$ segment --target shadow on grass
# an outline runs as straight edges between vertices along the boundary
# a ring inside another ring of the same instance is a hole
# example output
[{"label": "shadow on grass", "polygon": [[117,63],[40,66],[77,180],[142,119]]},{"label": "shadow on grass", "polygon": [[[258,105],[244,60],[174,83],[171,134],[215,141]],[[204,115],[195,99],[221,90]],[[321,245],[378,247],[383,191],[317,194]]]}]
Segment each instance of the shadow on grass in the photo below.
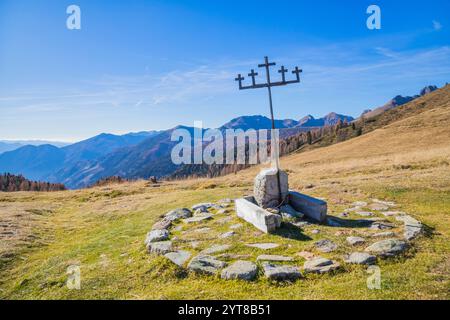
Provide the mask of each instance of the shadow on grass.
[{"label": "shadow on grass", "polygon": [[324,225],[332,227],[357,228],[368,228],[370,227],[375,223],[380,221],[374,221],[366,219],[344,219],[337,217],[333,216],[329,216],[328,215],[327,220],[324,224]]},{"label": "shadow on grass", "polygon": [[280,236],[284,238],[292,239],[302,241],[308,241],[313,239],[302,233],[302,229],[290,223],[287,223],[283,222],[281,228],[278,229],[272,233],[272,234]]}]

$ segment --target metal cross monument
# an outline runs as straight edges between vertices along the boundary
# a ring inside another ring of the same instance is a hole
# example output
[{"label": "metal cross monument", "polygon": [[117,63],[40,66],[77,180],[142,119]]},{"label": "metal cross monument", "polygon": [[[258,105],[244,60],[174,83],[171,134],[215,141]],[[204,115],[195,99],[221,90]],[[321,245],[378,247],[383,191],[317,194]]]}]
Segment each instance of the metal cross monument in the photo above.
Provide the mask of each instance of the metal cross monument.
[{"label": "metal cross monument", "polygon": [[[275,130],[275,123],[273,111],[272,95],[271,88],[277,86],[282,86],[286,85],[300,82],[300,73],[303,71],[296,66],[292,73],[296,75],[296,79],[287,81],[285,75],[288,71],[283,65],[278,71],[281,75],[282,80],[275,82],[271,82],[270,73],[270,67],[277,64],[274,62],[269,62],[267,55],[263,64],[259,64],[258,67],[266,69],[266,83],[257,84],[255,78],[259,74],[252,69],[248,76],[252,78],[252,85],[247,86],[243,86],[241,82],[245,79],[240,73],[235,80],[239,82],[239,89],[242,90],[250,89],[267,88],[268,90],[270,111],[271,115],[271,120],[272,130]],[[282,197],[280,180],[279,171],[279,161],[278,144],[277,140],[275,144],[277,151],[275,157],[275,164],[277,171],[277,176],[279,195],[280,203],[282,203],[284,199]]]}]

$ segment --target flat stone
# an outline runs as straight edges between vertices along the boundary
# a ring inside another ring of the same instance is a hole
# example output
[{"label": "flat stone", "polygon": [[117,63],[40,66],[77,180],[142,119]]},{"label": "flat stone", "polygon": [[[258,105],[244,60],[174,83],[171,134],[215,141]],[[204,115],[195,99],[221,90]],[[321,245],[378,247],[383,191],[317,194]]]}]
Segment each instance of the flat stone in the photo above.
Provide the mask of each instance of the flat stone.
[{"label": "flat stone", "polygon": [[406,215],[406,213],[405,212],[397,211],[384,211],[386,212],[382,212],[380,213],[387,217],[395,216],[399,216]]},{"label": "flat stone", "polygon": [[403,222],[405,226],[410,226],[418,228],[420,228],[422,227],[422,223],[414,218],[408,215],[403,215],[405,216],[397,216],[395,220]]},{"label": "flat stone", "polygon": [[363,201],[355,201],[357,202],[353,202],[352,205],[356,207],[365,207],[369,204],[367,202]]},{"label": "flat stone", "polygon": [[169,236],[169,233],[167,229],[157,229],[149,232],[147,235],[144,243],[147,244],[153,242],[157,242],[161,241],[168,240]]},{"label": "flat stone", "polygon": [[370,254],[365,252],[354,252],[344,258],[345,263],[356,264],[361,264],[370,265],[375,263],[376,261],[376,256]]},{"label": "flat stone", "polygon": [[205,215],[199,216],[189,218],[182,220],[186,223],[196,223],[211,219],[212,219],[212,215],[208,214],[203,214]]},{"label": "flat stone", "polygon": [[202,216],[206,215],[204,214],[209,214],[208,208],[207,210],[204,206],[203,208],[200,208],[194,211],[196,212],[193,213],[193,217]]},{"label": "flat stone", "polygon": [[372,216],[373,216],[375,215],[371,212],[367,211],[356,211],[355,213],[361,216],[367,217]]},{"label": "flat stone", "polygon": [[258,268],[253,262],[247,261],[238,260],[228,267],[222,270],[221,274],[221,278],[226,280],[237,279],[249,281],[254,280],[257,274]]},{"label": "flat stone", "polygon": [[301,273],[297,267],[285,265],[276,265],[266,262],[265,261],[262,265],[264,272],[264,274],[268,279],[278,281],[294,281],[302,277]]},{"label": "flat stone", "polygon": [[284,256],[278,255],[260,255],[257,257],[257,261],[276,261],[280,262],[287,261],[291,261],[295,260],[291,257]]},{"label": "flat stone", "polygon": [[368,206],[368,208],[370,208],[372,210],[380,211],[384,211],[389,209],[389,206],[383,204],[377,203],[373,203]]},{"label": "flat stone", "polygon": [[222,208],[221,206],[213,203],[200,203],[195,205],[194,205],[191,207],[194,211],[199,209],[204,210],[211,209],[209,208],[218,209]]},{"label": "flat stone", "polygon": [[147,244],[147,251],[151,253],[160,254],[165,254],[172,251],[172,242],[170,241],[162,241],[158,242],[152,242]]},{"label": "flat stone", "polygon": [[406,250],[408,246],[407,242],[401,240],[393,239],[386,239],[388,240],[383,240],[375,243],[365,249],[365,251],[383,257],[390,257],[395,256],[401,253]]},{"label": "flat stone", "polygon": [[165,254],[164,256],[177,265],[181,267],[188,261],[191,256],[191,253],[187,251],[181,250],[177,251],[171,252]]},{"label": "flat stone", "polygon": [[336,270],[340,267],[340,264],[327,258],[318,257],[313,259],[309,260],[304,263],[304,272],[309,273],[317,273],[321,274],[329,272]]},{"label": "flat stone", "polygon": [[237,216],[241,218],[250,223],[260,230],[266,233],[272,232],[279,228],[281,224],[281,216],[277,214],[273,214],[267,211],[245,198],[235,200],[236,210]]},{"label": "flat stone", "polygon": [[319,234],[320,232],[320,230],[316,229],[314,229],[310,232],[313,234]]},{"label": "flat stone", "polygon": [[423,227],[416,227],[408,225],[405,225],[404,234],[404,238],[408,241],[410,241],[414,239],[422,233],[423,229]]},{"label": "flat stone", "polygon": [[188,265],[188,269],[198,273],[202,273],[209,274],[213,275],[217,273],[218,271],[226,266],[226,263],[215,258],[211,256],[205,255],[200,255],[195,257],[190,261]]},{"label": "flat stone", "polygon": [[[271,168],[261,170],[254,180],[254,195],[256,203],[262,208],[266,208],[277,207],[279,204],[280,191],[283,199],[287,197],[289,192],[288,183],[288,176],[286,172],[272,168]],[[278,181],[278,175],[279,177],[281,191],[279,190]]]},{"label": "flat stone", "polygon": [[391,207],[395,207],[396,205],[396,203],[391,201],[384,201],[377,199],[372,199],[372,202],[380,204],[386,206]]},{"label": "flat stone", "polygon": [[350,245],[359,245],[365,243],[365,239],[361,237],[353,236],[349,236],[351,237],[347,237],[346,240]]},{"label": "flat stone", "polygon": [[232,230],[237,229],[244,227],[243,226],[243,224],[238,223],[240,224],[235,224],[230,226],[230,229],[234,229]]},{"label": "flat stone", "polygon": [[232,245],[225,244],[223,245],[214,245],[202,251],[201,253],[205,255],[209,255],[220,252],[228,250],[231,246]]},{"label": "flat stone", "polygon": [[302,194],[294,191],[289,191],[289,204],[297,211],[303,213],[307,217],[313,220],[320,222],[324,222],[327,217],[327,204],[325,201]]},{"label": "flat stone", "polygon": [[177,209],[172,210],[165,214],[165,218],[171,221],[175,221],[181,219],[189,218],[192,217],[192,211],[186,208],[179,208]]},{"label": "flat stone", "polygon": [[333,242],[332,241],[327,239],[323,239],[316,242],[315,243],[315,247],[320,251],[324,253],[328,253],[333,251],[337,249],[338,246]]},{"label": "flat stone", "polygon": [[228,231],[230,232],[226,232],[220,235],[219,234],[219,238],[228,238],[236,235],[236,232],[232,231]]},{"label": "flat stone", "polygon": [[297,227],[302,228],[306,226],[310,225],[310,223],[306,221],[297,221],[299,222],[294,222],[293,225]]},{"label": "flat stone", "polygon": [[154,230],[158,230],[167,229],[172,225],[172,221],[170,219],[164,218],[163,219],[155,223],[152,228]]},{"label": "flat stone", "polygon": [[378,237],[382,238],[380,237],[394,237],[396,234],[395,233],[391,231],[386,231],[388,232],[383,232],[377,233],[372,235],[372,237],[376,238]]},{"label": "flat stone", "polygon": [[273,249],[279,247],[280,245],[276,243],[254,243],[252,244],[246,244],[246,246],[252,247],[264,250]]},{"label": "flat stone", "polygon": [[370,228],[376,230],[382,230],[391,229],[395,227],[393,224],[380,221],[376,221],[371,224]]}]

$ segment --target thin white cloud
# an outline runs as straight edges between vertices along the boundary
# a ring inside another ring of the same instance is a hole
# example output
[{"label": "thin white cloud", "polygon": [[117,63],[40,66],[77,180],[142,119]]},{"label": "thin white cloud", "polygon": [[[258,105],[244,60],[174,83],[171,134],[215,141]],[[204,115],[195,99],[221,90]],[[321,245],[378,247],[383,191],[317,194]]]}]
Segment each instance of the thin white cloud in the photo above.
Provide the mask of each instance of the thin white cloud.
[{"label": "thin white cloud", "polygon": [[442,29],[443,28],[442,24],[438,21],[434,20],[432,21],[434,30],[438,31]]}]

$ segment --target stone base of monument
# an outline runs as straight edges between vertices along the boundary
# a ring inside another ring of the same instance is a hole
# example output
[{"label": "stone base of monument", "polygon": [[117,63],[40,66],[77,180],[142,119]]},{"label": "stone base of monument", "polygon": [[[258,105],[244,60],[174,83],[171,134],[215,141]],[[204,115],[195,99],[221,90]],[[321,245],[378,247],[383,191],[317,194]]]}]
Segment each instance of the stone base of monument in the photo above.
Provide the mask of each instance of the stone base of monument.
[{"label": "stone base of monument", "polygon": [[309,218],[316,221],[321,222],[325,222],[327,215],[327,204],[325,201],[303,194],[294,191],[290,191],[288,201],[291,206],[296,210],[302,213]]},{"label": "stone base of monument", "polygon": [[[237,215],[241,218],[252,224],[260,230],[266,233],[273,232],[281,226],[282,215],[269,212],[266,208],[273,208],[279,206],[279,195],[277,177],[277,169],[264,169],[255,177],[254,192],[255,196],[236,199],[235,203]],[[282,191],[282,195],[285,200],[284,205],[288,204],[295,210],[308,218],[318,222],[325,222],[327,215],[327,204],[325,201],[318,199],[293,191],[289,191],[287,174],[280,170],[280,186]]]},{"label": "stone base of monument", "polygon": [[257,228],[265,233],[269,233],[274,231],[281,226],[281,215],[271,213],[264,209],[258,206],[254,198],[255,197],[246,197],[244,198],[236,199],[235,202],[237,216],[243,219],[252,224]]},{"label": "stone base of monument", "polygon": [[[272,213],[262,208],[258,205],[253,197],[246,197],[244,198],[236,199],[235,204],[237,216],[252,224],[257,228],[265,233],[269,233],[273,232],[281,226],[281,215]],[[297,211],[302,213],[310,219],[319,222],[323,222],[326,220],[327,212],[327,204],[325,201],[308,196],[294,191],[290,191],[288,197],[288,204],[292,206]]]}]

